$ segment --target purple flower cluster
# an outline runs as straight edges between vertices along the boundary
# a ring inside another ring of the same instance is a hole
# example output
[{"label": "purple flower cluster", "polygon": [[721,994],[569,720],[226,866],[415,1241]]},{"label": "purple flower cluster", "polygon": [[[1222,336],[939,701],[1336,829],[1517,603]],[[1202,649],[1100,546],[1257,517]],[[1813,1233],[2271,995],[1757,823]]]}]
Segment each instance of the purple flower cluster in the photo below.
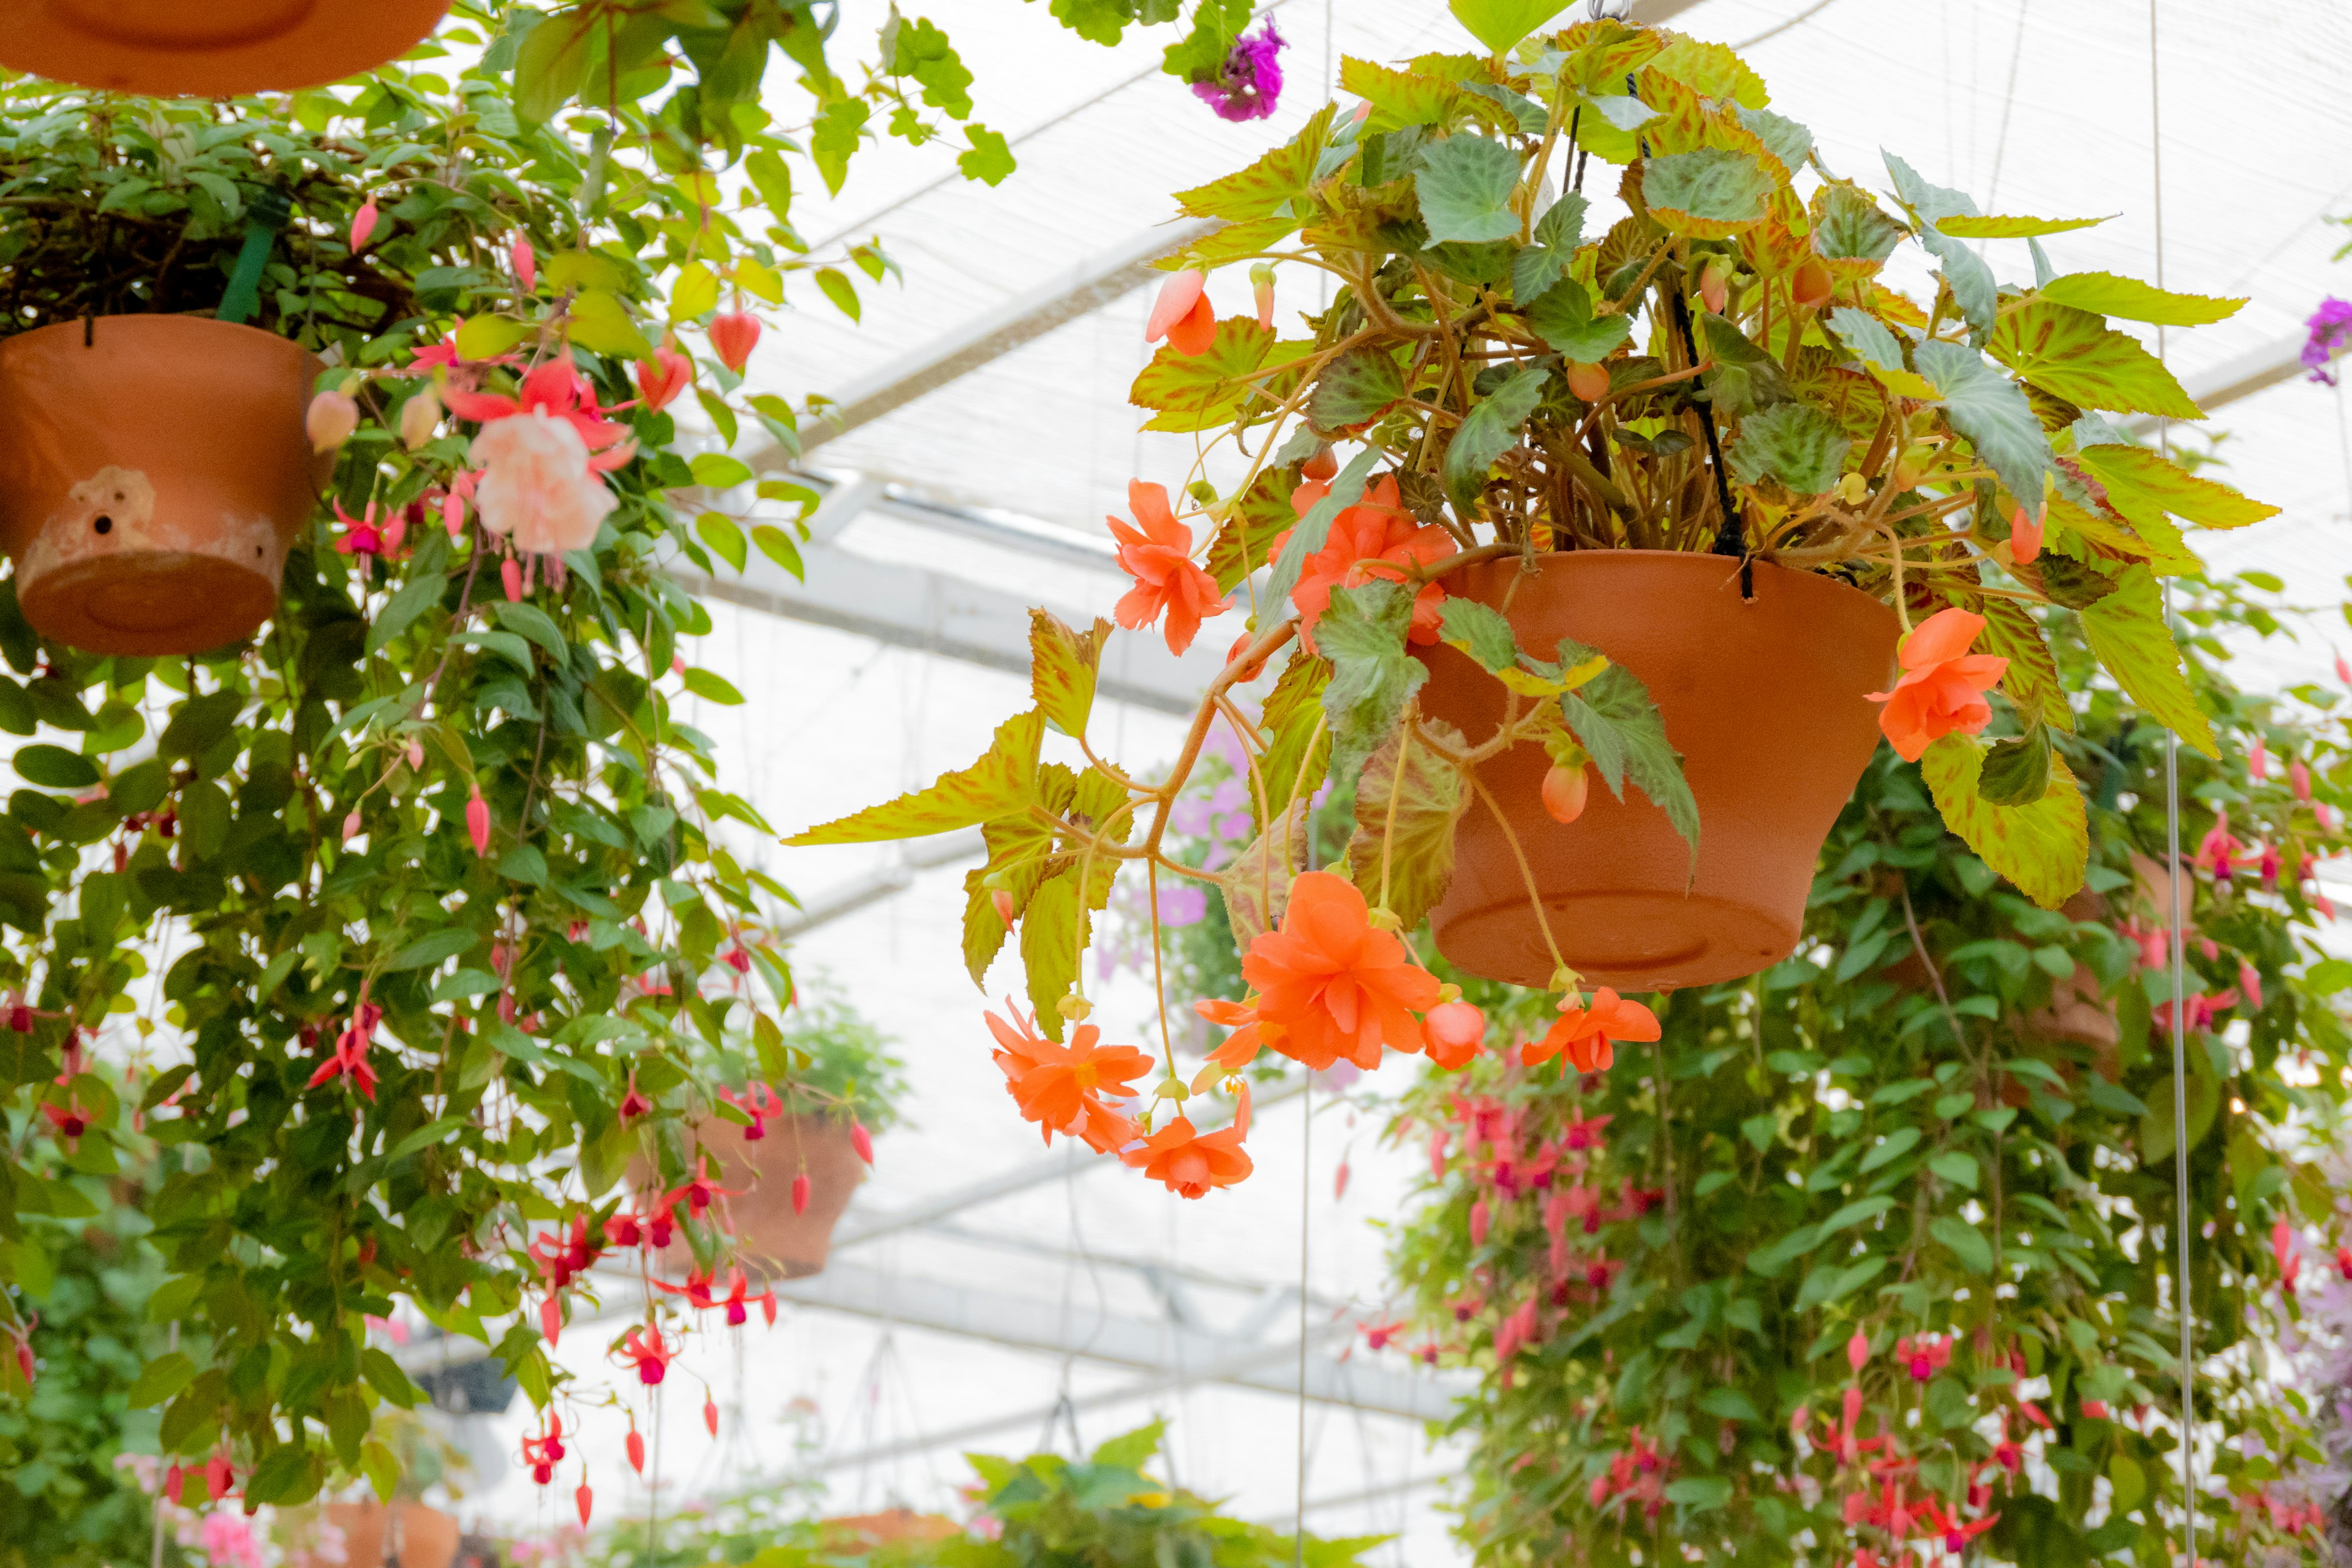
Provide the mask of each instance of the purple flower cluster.
[{"label": "purple flower cluster", "polygon": [[1193,92],[1226,121],[1235,122],[1268,118],[1275,111],[1282,86],[1282,75],[1276,56],[1285,44],[1269,16],[1260,35],[1238,37],[1213,79],[1192,83]]},{"label": "purple flower cluster", "polygon": [[2311,370],[2311,380],[2326,384],[2336,384],[2335,377],[2327,369],[2334,355],[2352,347],[2352,301],[2329,297],[2308,320],[2309,337],[2301,353],[2301,363]]}]

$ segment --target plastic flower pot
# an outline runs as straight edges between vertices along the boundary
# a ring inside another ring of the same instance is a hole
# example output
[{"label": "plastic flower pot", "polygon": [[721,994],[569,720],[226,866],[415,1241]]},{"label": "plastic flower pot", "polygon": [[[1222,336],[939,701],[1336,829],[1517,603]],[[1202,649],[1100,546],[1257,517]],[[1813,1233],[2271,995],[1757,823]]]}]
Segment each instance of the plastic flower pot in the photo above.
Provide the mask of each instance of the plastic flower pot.
[{"label": "plastic flower pot", "polygon": [[[867,1169],[853,1145],[849,1121],[815,1114],[780,1117],[767,1122],[763,1138],[745,1141],[743,1127],[713,1119],[703,1129],[704,1146],[718,1154],[722,1167],[719,1185],[738,1194],[727,1200],[737,1239],[747,1263],[772,1265],[786,1279],[804,1278],[820,1272],[827,1260],[833,1231]],[[804,1167],[811,1182],[806,1209],[795,1214],[792,1201],[793,1182]],[[673,1256],[688,1267],[691,1258],[681,1240]]]},{"label": "plastic flower pot", "polygon": [[448,0],[11,0],[0,23],[0,64],[11,69],[81,86],[165,97],[216,97],[319,86],[368,70],[402,56],[432,31],[447,9]]},{"label": "plastic flower pot", "polygon": [[[1900,626],[1887,605],[1832,578],[1756,563],[1753,599],[1742,601],[1738,562],[1697,552],[1591,551],[1548,554],[1526,575],[1516,559],[1483,563],[1447,579],[1447,589],[1506,613],[1522,648],[1545,658],[1567,637],[1600,649],[1645,682],[1696,801],[1701,827],[1696,861],[1664,814],[1628,781],[1622,803],[1596,778],[1578,820],[1562,825],[1542,808],[1539,788],[1550,761],[1538,743],[1524,742],[1479,765],[1477,776],[1509,824],[1474,796],[1456,828],[1454,876],[1431,917],[1438,950],[1468,973],[1525,985],[1546,986],[1554,970],[1537,906],[1567,962],[1584,982],[1633,992],[1717,983],[1753,973],[1787,956],[1796,946],[1821,846],[1878,744],[1877,710],[1865,694],[1888,687]],[[1421,699],[1427,714],[1459,727],[1474,744],[1492,735],[1505,713],[1505,689],[1466,656],[1442,644],[1422,653],[1432,671]],[[1534,879],[1533,897],[1512,845],[1514,837]]]},{"label": "plastic flower pot", "polygon": [[259,627],[275,608],[287,548],[310,517],[334,459],[311,453],[302,418],[320,362],[292,342],[258,330],[192,316],[112,316],[39,329],[0,342],[0,545],[14,561],[16,595],[27,621],[46,637],[97,653],[138,656],[192,654],[238,642]]},{"label": "plastic flower pot", "polygon": [[326,1504],[320,1510],[323,1521],[340,1530],[343,1534],[345,1568],[377,1568],[395,1556],[401,1568],[451,1568],[459,1543],[459,1526],[454,1517],[415,1501],[401,1500],[387,1507],[375,1501]]}]

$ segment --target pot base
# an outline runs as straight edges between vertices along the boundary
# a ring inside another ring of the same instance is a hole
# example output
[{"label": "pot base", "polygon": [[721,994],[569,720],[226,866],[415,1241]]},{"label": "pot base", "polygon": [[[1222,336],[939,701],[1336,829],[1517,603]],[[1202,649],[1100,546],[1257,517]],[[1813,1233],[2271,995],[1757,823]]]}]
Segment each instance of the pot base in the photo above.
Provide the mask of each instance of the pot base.
[{"label": "pot base", "polygon": [[[1800,931],[1773,911],[1729,899],[1696,893],[1685,896],[1634,889],[1621,891],[1553,894],[1544,899],[1544,918],[1583,981],[1632,994],[1695,984],[1694,977],[1735,977],[1768,967],[1792,950]],[[1478,954],[1481,973],[1512,984],[1541,990],[1549,986],[1554,963],[1523,890],[1469,908],[1449,908],[1445,941],[1453,950]]]},{"label": "pot base", "polygon": [[276,579],[207,554],[178,551],[151,551],[73,563],[20,585],[20,605],[27,620],[52,638],[91,652],[134,657],[152,657],[207,650],[243,641],[268,618],[276,604]]},{"label": "pot base", "polygon": [[432,32],[447,9],[448,0],[13,0],[0,26],[0,66],[51,79],[92,88],[163,97],[216,97],[314,87],[342,79],[398,58]]}]

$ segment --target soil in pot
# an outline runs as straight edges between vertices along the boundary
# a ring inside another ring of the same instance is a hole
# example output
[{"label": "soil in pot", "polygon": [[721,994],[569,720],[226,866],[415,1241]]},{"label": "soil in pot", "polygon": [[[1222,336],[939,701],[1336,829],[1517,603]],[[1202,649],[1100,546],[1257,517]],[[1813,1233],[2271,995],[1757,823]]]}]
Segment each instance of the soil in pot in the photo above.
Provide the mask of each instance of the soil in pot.
[{"label": "soil in pot", "polygon": [[93,88],[164,97],[216,97],[320,86],[363,72],[397,58],[427,36],[447,10],[448,0],[10,0],[0,21],[0,66],[41,77]]},{"label": "soil in pot", "polygon": [[[1644,681],[1697,803],[1701,829],[1696,865],[1664,813],[1629,782],[1622,803],[1596,780],[1580,818],[1561,825],[1542,809],[1539,787],[1550,763],[1539,744],[1525,742],[1479,766],[1479,780],[1509,818],[1509,831],[1475,798],[1456,826],[1454,878],[1431,917],[1438,950],[1468,973],[1526,985],[1547,985],[1554,966],[1510,836],[1526,856],[1544,916],[1565,959],[1585,982],[1631,992],[1715,983],[1757,973],[1794,951],[1821,846],[1878,744],[1877,709],[1865,696],[1890,684],[1900,626],[1889,607],[1840,581],[1757,563],[1753,599],[1742,600],[1738,561],[1692,552],[1591,551],[1544,555],[1530,574],[1515,559],[1484,563],[1450,577],[1446,588],[1505,612],[1523,649],[1548,658],[1565,637],[1600,649]],[[1421,652],[1433,672],[1420,697],[1426,714],[1459,727],[1474,743],[1492,735],[1506,710],[1504,689],[1464,654],[1441,645]]]},{"label": "soil in pot", "polygon": [[288,547],[311,516],[334,459],[310,451],[302,419],[320,362],[294,342],[256,329],[190,316],[103,317],[32,331],[0,342],[0,544],[14,562],[16,593],[27,621],[46,637],[96,653],[139,656],[194,654],[242,640],[262,626],[275,608]]},{"label": "soil in pot", "polygon": [[[833,1231],[867,1169],[853,1144],[849,1122],[818,1114],[781,1117],[767,1123],[761,1139],[745,1140],[746,1128],[714,1120],[704,1128],[704,1146],[719,1156],[719,1185],[736,1194],[726,1200],[748,1273],[756,1265],[776,1278],[804,1278],[820,1272],[827,1260]],[[795,1214],[792,1202],[793,1179],[804,1168],[811,1181],[806,1210]],[[666,1266],[682,1272],[692,1268],[692,1256],[681,1239],[665,1256]]]},{"label": "soil in pot", "polygon": [[343,1532],[345,1568],[378,1568],[395,1554],[401,1568],[451,1568],[459,1542],[458,1522],[452,1516],[414,1501],[400,1500],[388,1508],[378,1502],[325,1504],[320,1510],[322,1520]]}]

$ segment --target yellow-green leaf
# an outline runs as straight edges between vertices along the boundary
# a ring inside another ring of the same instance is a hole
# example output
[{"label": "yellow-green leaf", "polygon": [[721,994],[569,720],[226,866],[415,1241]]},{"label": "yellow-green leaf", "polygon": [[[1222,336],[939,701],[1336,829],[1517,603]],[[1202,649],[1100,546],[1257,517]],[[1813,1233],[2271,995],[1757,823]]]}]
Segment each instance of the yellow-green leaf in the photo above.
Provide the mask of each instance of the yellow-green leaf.
[{"label": "yellow-green leaf", "polygon": [[1230,507],[1224,521],[1212,540],[1205,568],[1215,580],[1221,594],[1234,593],[1255,572],[1271,564],[1271,542],[1296,525],[1298,519],[1289,501],[1287,486],[1282,483],[1278,470],[1264,472]]},{"label": "yellow-green leaf", "polygon": [[1519,41],[1567,6],[1570,0],[1450,0],[1449,8],[1463,26],[1496,56],[1511,50]]},{"label": "yellow-green leaf", "polygon": [[1921,768],[1946,824],[1988,864],[2044,909],[2055,909],[2082,886],[2088,847],[2086,812],[2078,788],[2062,756],[2053,751],[2048,789],[2042,801],[2023,806],[1999,806],[1983,799],[1978,788],[1984,753],[1970,737],[1949,732],[1931,744],[1922,760]]},{"label": "yellow-green leaf", "polygon": [[[1461,772],[1417,737],[1413,725],[1403,725],[1368,761],[1359,775],[1354,833],[1347,850],[1349,876],[1370,903],[1391,910],[1407,931],[1416,928],[1444,892],[1454,869],[1454,829],[1468,800]],[[1467,750],[1466,741],[1451,725],[1433,724],[1435,738],[1449,747]]]},{"label": "yellow-green leaf", "polygon": [[2058,219],[2021,216],[1957,215],[1937,220],[1937,226],[1943,233],[1953,237],[1977,239],[2032,237],[2085,228],[2109,221],[2108,217]]},{"label": "yellow-green leaf", "polygon": [[1074,738],[1083,738],[1095,693],[1099,655],[1111,629],[1109,622],[1097,618],[1089,631],[1082,636],[1044,609],[1032,609],[1031,658],[1032,697],[1037,709],[1056,730]]},{"label": "yellow-green leaf", "polygon": [[2221,530],[2242,527],[2277,514],[2280,509],[2247,497],[2229,486],[2189,472],[2150,448],[2111,443],[2081,448],[2075,458],[2106,488],[2109,504],[2137,527],[2147,513],[2176,515],[2205,528]]},{"label": "yellow-green leaf", "polygon": [[[2104,272],[2063,274],[2036,289],[2042,299],[2108,316],[2161,325],[2192,326],[2227,320],[2248,301],[2242,298],[2210,297],[2166,291],[2137,279]],[[1956,232],[1948,222],[1947,231]]]},{"label": "yellow-green leaf", "polygon": [[592,289],[573,297],[567,316],[567,334],[572,342],[593,352],[621,358],[640,359],[651,357],[652,348],[614,293]]},{"label": "yellow-green leaf", "polygon": [[2204,416],[2162,363],[2129,335],[2108,328],[2100,315],[2041,298],[2028,300],[2001,312],[1987,347],[1991,355],[2026,381],[2080,407],[2148,414],[2193,421]]},{"label": "yellow-green leaf", "polygon": [[2147,567],[2135,565],[2124,571],[2115,590],[2079,612],[2084,633],[2097,658],[2143,712],[2161,722],[2209,758],[2220,755],[2210,725],[2182,672],[2180,656],[2164,623],[2161,594],[2154,574]]},{"label": "yellow-green leaf", "polygon": [[1301,651],[1294,652],[1265,704],[1259,722],[1270,739],[1259,764],[1266,798],[1261,802],[1257,789],[1251,790],[1251,806],[1262,833],[1269,817],[1278,817],[1293,799],[1311,795],[1322,784],[1328,766],[1330,741],[1320,701],[1332,672],[1328,660]]},{"label": "yellow-green leaf", "polygon": [[805,831],[782,841],[792,847],[891,840],[928,836],[979,824],[1021,811],[1032,800],[1045,718],[1034,710],[1005,721],[997,730],[990,750],[970,767],[945,774],[929,787]]},{"label": "yellow-green leaf", "polygon": [[1328,105],[1317,112],[1287,144],[1273,150],[1244,169],[1202,186],[1176,194],[1175,199],[1185,216],[1220,217],[1234,223],[1265,218],[1310,188],[1315,169],[1328,142],[1336,106]]},{"label": "yellow-green leaf", "polygon": [[1234,315],[1219,322],[1211,348],[1197,355],[1181,354],[1172,344],[1163,344],[1132,384],[1129,401],[1139,406],[1159,411],[1144,426],[1149,429],[1190,432],[1227,425],[1253,398],[1260,408],[1270,409],[1297,373],[1285,367],[1315,350],[1311,341],[1278,342],[1252,317]]},{"label": "yellow-green leaf", "polygon": [[1367,60],[1342,57],[1340,84],[1343,90],[1369,102],[1371,111],[1363,128],[1364,134],[1381,134],[1416,125],[1448,125],[1462,110],[1467,97],[1454,82],[1382,66]]},{"label": "yellow-green leaf", "polygon": [[835,306],[854,321],[861,319],[861,306],[855,287],[845,274],[834,268],[822,268],[814,275],[821,290]]},{"label": "yellow-green leaf", "polygon": [[1277,826],[1273,833],[1260,833],[1220,875],[1220,884],[1237,952],[1245,955],[1255,937],[1277,926],[1286,908],[1291,885],[1306,863],[1309,802],[1302,798],[1291,800],[1275,815]]},{"label": "yellow-green leaf", "polygon": [[696,519],[696,531],[704,542],[723,558],[739,573],[744,570],[748,558],[747,542],[741,531],[733,520],[718,511],[705,511]]},{"label": "yellow-green leaf", "polygon": [[2031,609],[2012,600],[1989,598],[1981,608],[1987,622],[1982,650],[1989,655],[2007,658],[2010,662],[2000,684],[2021,712],[2059,729],[2072,731],[2074,721],[2052,652]]},{"label": "yellow-green leaf", "polygon": [[534,334],[534,328],[504,317],[482,314],[468,319],[457,331],[456,348],[460,357],[469,361],[488,360],[507,353]]},{"label": "yellow-green leaf", "polygon": [[771,304],[782,304],[783,294],[781,276],[774,268],[751,258],[746,258],[736,265],[733,275],[737,286]]},{"label": "yellow-green leaf", "polygon": [[719,284],[717,275],[701,261],[690,261],[681,268],[671,289],[668,319],[674,323],[689,321],[715,309],[719,300]]}]

